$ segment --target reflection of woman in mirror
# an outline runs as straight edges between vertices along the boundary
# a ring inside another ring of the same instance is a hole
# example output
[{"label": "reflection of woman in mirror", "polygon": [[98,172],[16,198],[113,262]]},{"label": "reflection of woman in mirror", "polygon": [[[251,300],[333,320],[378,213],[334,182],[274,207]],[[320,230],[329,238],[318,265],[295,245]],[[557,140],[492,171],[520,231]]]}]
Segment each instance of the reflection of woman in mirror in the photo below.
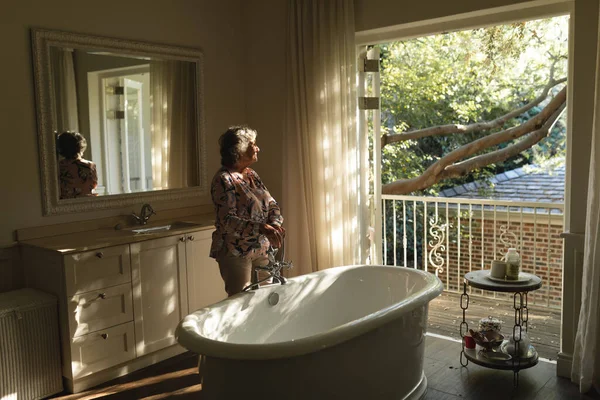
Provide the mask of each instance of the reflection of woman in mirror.
[{"label": "reflection of woman in mirror", "polygon": [[64,132],[58,136],[57,144],[58,152],[62,158],[59,162],[59,171],[60,199],[74,198],[98,195],[93,191],[97,186],[98,181],[96,169],[96,165],[92,162],[81,157],[87,146],[86,140],[80,133],[70,132]]}]

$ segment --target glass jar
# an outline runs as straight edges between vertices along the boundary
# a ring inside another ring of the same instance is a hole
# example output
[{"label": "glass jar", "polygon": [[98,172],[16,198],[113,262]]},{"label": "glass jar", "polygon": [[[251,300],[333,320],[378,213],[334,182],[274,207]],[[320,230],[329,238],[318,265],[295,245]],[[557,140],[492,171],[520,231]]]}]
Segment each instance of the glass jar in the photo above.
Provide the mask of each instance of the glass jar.
[{"label": "glass jar", "polygon": [[509,248],[504,258],[507,264],[506,269],[506,280],[519,280],[520,264],[520,256],[515,248]]},{"label": "glass jar", "polygon": [[479,330],[483,332],[484,331],[493,331],[499,333],[500,333],[502,325],[502,321],[498,319],[491,316],[489,316],[481,319],[480,318],[479,325]]}]

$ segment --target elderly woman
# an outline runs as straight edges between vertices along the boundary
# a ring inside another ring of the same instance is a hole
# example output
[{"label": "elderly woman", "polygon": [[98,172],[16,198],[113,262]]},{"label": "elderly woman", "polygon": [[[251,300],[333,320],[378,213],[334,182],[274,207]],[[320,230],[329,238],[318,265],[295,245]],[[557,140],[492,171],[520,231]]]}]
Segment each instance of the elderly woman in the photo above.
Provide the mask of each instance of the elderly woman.
[{"label": "elderly woman", "polygon": [[98,182],[96,166],[93,162],[83,159],[83,154],[87,146],[86,140],[80,133],[72,132],[63,132],[58,137],[57,142],[58,154],[63,157],[59,162],[60,199],[64,199],[91,196],[95,196],[94,190],[97,186]]},{"label": "elderly woman", "polygon": [[216,230],[213,234],[210,256],[218,262],[221,275],[225,284],[225,289],[229,296],[236,294],[251,282],[252,271],[254,266],[263,266],[268,264],[267,250],[272,246],[277,249],[281,246],[285,231],[281,226],[283,222],[279,207],[255,171],[249,167],[257,161],[260,149],[256,144],[257,131],[244,126],[232,126],[219,139],[222,168],[216,172],[211,185],[211,192],[216,214]]}]

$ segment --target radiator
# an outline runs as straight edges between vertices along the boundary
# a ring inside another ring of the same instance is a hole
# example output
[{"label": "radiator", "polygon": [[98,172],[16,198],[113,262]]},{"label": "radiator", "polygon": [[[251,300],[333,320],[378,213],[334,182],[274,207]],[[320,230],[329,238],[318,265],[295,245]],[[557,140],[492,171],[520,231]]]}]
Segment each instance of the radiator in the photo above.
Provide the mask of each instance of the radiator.
[{"label": "radiator", "polygon": [[40,399],[63,391],[60,355],[59,329],[57,313],[57,302],[54,296],[32,289],[22,289],[9,292],[0,293],[0,400],[21,400]]}]

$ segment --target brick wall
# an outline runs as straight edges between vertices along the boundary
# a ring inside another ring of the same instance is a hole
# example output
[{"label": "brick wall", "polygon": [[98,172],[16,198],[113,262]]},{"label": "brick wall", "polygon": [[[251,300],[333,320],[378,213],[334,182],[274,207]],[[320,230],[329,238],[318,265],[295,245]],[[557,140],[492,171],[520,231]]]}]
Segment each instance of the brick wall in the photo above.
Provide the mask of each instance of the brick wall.
[{"label": "brick wall", "polygon": [[[562,262],[563,240],[559,237],[563,230],[562,222],[552,221],[548,222],[547,216],[543,216],[538,220],[536,225],[532,222],[511,221],[508,225],[508,231],[514,233],[517,237],[516,244],[513,237],[506,236],[507,240],[513,242],[521,255],[521,263],[522,271],[535,274],[542,278],[543,284],[542,288],[529,294],[528,299],[529,303],[547,305],[553,308],[560,308],[561,304],[562,280]],[[461,232],[459,237],[457,219],[450,220],[448,243],[448,255],[443,251],[437,251],[444,259],[444,271],[437,274],[446,286],[446,290],[461,291],[462,275],[471,270],[489,269],[493,259],[501,259],[507,249],[500,239],[502,228],[506,228],[508,222],[488,220],[472,219],[471,234],[469,238],[469,220],[461,219]],[[512,298],[512,294],[492,293],[475,289],[475,293],[498,298]],[[428,252],[433,249],[428,240]],[[431,266],[427,269],[433,273]]]}]

